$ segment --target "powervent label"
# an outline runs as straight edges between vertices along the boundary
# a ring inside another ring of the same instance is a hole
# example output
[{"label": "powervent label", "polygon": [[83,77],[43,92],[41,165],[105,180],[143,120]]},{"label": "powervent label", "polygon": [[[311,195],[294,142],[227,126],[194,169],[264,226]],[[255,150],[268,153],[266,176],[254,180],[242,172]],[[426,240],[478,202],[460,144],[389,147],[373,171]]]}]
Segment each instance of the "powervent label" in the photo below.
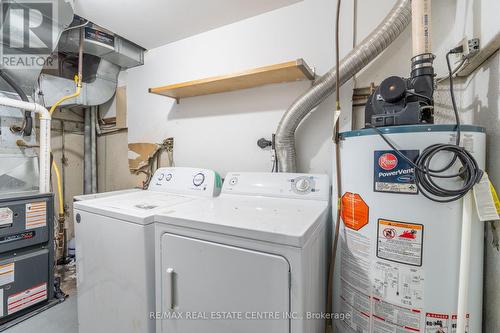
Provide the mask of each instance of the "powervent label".
[{"label": "powervent label", "polygon": [[33,229],[41,227],[45,227],[47,222],[47,206],[45,201],[41,202],[38,202],[26,204],[26,229]]},{"label": "powervent label", "polygon": [[[393,150],[374,151],[374,192],[384,192],[410,194],[418,194],[418,190],[415,179],[415,168],[405,159],[400,156]],[[401,150],[401,153],[412,161],[415,161],[419,155],[419,150]]]}]

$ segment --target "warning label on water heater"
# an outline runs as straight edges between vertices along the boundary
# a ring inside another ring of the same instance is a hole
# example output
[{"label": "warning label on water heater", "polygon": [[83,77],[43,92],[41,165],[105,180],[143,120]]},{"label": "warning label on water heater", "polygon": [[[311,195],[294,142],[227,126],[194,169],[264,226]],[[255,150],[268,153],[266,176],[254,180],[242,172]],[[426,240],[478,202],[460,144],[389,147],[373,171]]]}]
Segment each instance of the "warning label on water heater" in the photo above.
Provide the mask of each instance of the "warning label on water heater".
[{"label": "warning label on water heater", "polygon": [[448,314],[436,313],[427,313],[426,315],[425,322],[426,328],[425,333],[449,333],[449,327],[450,317]]},{"label": "warning label on water heater", "polygon": [[383,259],[414,266],[422,266],[423,240],[423,225],[419,224],[407,223],[382,219],[378,219],[378,226],[377,249],[377,257]]},{"label": "warning label on water heater", "polygon": [[[415,179],[415,169],[412,164],[393,150],[374,151],[374,191],[377,192],[403,193],[408,194],[417,194],[418,190]],[[400,152],[411,161],[415,161],[419,155],[419,150],[401,150]]]}]

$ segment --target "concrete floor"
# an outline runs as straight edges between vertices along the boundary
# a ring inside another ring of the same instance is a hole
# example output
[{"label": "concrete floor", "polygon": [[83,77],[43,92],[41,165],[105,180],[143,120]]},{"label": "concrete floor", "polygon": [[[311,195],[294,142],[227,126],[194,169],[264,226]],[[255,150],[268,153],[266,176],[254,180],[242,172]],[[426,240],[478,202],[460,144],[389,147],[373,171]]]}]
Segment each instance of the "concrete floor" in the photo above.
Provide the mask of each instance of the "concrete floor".
[{"label": "concrete floor", "polygon": [[21,323],[4,331],[7,333],[31,333],[35,332],[40,333],[78,333],[77,320],[77,301],[76,296],[71,296],[66,299],[66,301],[32,317]]}]

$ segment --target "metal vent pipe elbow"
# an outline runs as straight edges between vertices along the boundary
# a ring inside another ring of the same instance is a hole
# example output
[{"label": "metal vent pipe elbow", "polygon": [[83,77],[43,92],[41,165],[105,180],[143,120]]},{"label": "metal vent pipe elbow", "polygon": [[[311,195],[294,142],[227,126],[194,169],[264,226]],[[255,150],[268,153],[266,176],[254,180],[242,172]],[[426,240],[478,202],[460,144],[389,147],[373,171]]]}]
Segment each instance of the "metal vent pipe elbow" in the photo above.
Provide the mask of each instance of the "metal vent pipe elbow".
[{"label": "metal vent pipe elbow", "polygon": [[[287,110],[281,120],[278,127],[275,138],[275,144],[280,172],[297,172],[296,164],[295,131],[306,116],[317,106],[336,90],[336,68],[334,67],[314,82],[313,86],[296,100]],[[411,0],[399,0],[382,22],[378,25],[376,29],[345,57],[340,64],[340,85],[344,84],[379,55],[383,51],[396,39],[411,22]]]}]

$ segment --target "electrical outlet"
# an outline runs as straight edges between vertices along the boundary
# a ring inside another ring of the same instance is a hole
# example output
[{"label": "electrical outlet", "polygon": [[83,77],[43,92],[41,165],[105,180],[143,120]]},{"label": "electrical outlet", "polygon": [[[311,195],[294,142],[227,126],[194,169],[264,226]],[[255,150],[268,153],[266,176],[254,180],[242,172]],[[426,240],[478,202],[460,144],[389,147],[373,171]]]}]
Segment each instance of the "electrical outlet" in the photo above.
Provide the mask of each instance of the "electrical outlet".
[{"label": "electrical outlet", "polygon": [[470,58],[472,56],[476,54],[480,51],[480,39],[478,38],[474,38],[467,41],[467,49],[468,51],[466,56]]}]

